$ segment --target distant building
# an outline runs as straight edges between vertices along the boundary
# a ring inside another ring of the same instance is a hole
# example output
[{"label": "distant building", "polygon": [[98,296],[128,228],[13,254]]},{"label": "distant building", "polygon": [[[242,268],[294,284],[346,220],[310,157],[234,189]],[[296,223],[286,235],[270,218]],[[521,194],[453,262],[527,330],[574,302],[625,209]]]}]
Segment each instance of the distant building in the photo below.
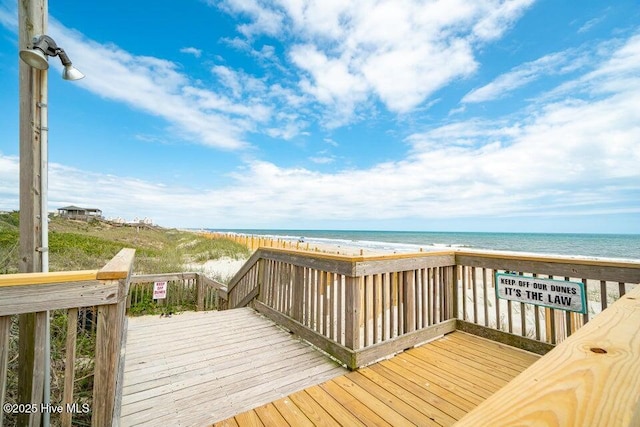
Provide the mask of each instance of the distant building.
[{"label": "distant building", "polygon": [[76,219],[88,221],[92,219],[103,219],[101,210],[96,208],[84,208],[76,206],[66,206],[68,207],[58,208],[58,215],[64,218],[72,219]]}]

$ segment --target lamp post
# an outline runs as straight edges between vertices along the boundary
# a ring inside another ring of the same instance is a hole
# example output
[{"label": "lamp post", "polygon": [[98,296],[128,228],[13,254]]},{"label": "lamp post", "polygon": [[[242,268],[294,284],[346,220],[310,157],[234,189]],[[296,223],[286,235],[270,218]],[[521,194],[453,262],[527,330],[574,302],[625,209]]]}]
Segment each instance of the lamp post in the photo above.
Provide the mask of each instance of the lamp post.
[{"label": "lamp post", "polygon": [[[19,37],[20,55],[19,67],[20,203],[20,246],[19,268],[21,272],[48,272],[48,214],[47,203],[48,169],[48,56],[59,56],[64,66],[63,79],[76,80],[85,76],[74,68],[65,52],[46,34],[48,21],[48,0],[23,0],[18,2]],[[18,401],[22,403],[49,403],[50,387],[50,358],[49,311],[19,315],[19,348]],[[18,425],[40,425],[40,416],[36,414],[19,414]],[[48,412],[44,412],[42,421],[45,427],[49,425]]]}]

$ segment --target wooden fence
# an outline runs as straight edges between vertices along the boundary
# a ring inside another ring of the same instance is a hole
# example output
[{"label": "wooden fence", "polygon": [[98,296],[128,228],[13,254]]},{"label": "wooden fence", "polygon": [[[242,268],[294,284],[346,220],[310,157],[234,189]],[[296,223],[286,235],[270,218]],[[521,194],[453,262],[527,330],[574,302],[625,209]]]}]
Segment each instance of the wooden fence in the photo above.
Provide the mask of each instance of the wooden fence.
[{"label": "wooden fence", "polygon": [[[447,332],[459,329],[542,354],[547,352],[640,281],[640,263],[554,257],[454,251],[369,257],[352,257],[267,248],[260,248],[230,282],[228,290],[230,308],[252,304],[258,310],[340,360],[351,368],[359,367]],[[546,277],[577,280],[586,284],[589,311],[583,315],[545,308],[530,304],[497,299],[495,289],[495,275],[499,272],[511,272],[527,277]]]},{"label": "wooden fence", "polygon": [[[127,309],[129,314],[148,314],[148,312],[162,308],[175,311],[194,310],[200,311],[224,309],[226,305],[227,294],[225,285],[214,280],[201,273],[190,272],[185,273],[177,273],[138,275],[131,276],[130,287],[127,303]],[[153,301],[153,295],[154,282],[167,282],[166,298]]]},{"label": "wooden fence", "polygon": [[[458,311],[456,315],[465,329],[474,331],[495,339],[497,334],[491,331],[502,331],[522,337],[530,338],[538,342],[554,345],[567,338],[613,302],[635,287],[640,281],[640,263],[563,257],[507,255],[503,254],[472,252],[461,252],[456,254],[456,262],[460,271],[459,296]],[[513,272],[525,278],[555,279],[583,283],[585,290],[586,314],[543,307],[527,303],[507,301],[497,298],[495,288],[495,273]],[[473,325],[480,325],[486,328],[481,330]],[[541,349],[551,349],[547,346],[537,346]],[[509,335],[499,334],[505,338]],[[528,350],[536,351],[533,347]]]},{"label": "wooden fence", "polygon": [[[126,327],[125,305],[135,251],[131,249],[122,249],[102,270],[53,273],[33,273],[4,275],[0,277],[0,398],[3,408],[0,418],[0,426],[5,421],[19,425],[39,425],[42,408],[44,373],[45,323],[47,311],[63,310],[66,327],[65,349],[63,353],[55,355],[51,365],[63,367],[64,378],[60,400],[53,400],[49,406],[53,421],[67,427],[74,423],[73,417],[89,417],[94,425],[110,425],[118,411],[116,403],[121,380],[116,373],[123,372],[120,358]],[[84,308],[98,306],[97,312],[95,356],[90,375],[93,379],[93,394],[82,401],[75,393],[74,386],[76,369],[79,363],[76,359],[76,347],[78,343],[78,312]],[[9,362],[17,357],[19,364],[17,382],[8,386]],[[11,327],[17,329],[17,343],[12,343]],[[18,355],[9,352],[13,347]],[[28,327],[35,323],[36,328]],[[33,330],[34,334],[25,332]]]}]

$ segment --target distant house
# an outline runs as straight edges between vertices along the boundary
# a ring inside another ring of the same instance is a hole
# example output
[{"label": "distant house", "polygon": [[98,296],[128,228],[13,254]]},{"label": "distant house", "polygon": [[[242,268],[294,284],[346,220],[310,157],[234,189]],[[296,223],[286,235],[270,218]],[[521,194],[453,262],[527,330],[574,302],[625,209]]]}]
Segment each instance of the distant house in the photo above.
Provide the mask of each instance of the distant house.
[{"label": "distant house", "polygon": [[85,220],[87,221],[93,219],[102,219],[102,210],[95,208],[84,208],[76,206],[66,206],[68,207],[58,208],[58,215],[64,218],[73,219]]}]

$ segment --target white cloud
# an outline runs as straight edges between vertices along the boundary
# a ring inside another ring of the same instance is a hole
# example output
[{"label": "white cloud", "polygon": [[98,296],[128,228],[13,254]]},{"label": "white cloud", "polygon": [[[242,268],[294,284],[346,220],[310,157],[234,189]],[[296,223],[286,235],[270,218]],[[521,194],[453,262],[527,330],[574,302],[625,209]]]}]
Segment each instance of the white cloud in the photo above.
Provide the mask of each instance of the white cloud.
[{"label": "white cloud", "polygon": [[487,0],[473,2],[442,0],[427,3],[416,0],[361,0],[346,2],[340,0],[303,2],[296,0],[228,0],[216,3],[222,10],[249,21],[238,26],[238,30],[250,39],[261,34],[277,37],[291,42],[288,52],[290,60],[298,69],[301,89],[315,98],[322,106],[329,127],[339,126],[354,120],[358,110],[374,99],[381,100],[390,111],[401,113],[409,112],[423,103],[438,90],[453,80],[469,76],[477,67],[473,52],[475,47],[499,37],[512,25],[531,4],[534,0]]},{"label": "white cloud", "polygon": [[282,124],[277,121],[278,116],[272,112],[275,105],[283,104],[282,110],[299,108],[294,102],[286,105],[285,101],[294,101],[295,95],[288,89],[277,86],[270,87],[263,81],[240,71],[224,66],[215,66],[212,71],[224,85],[220,87],[211,88],[200,82],[194,82],[188,75],[184,74],[176,63],[158,58],[132,55],[116,46],[100,44],[75,31],[66,28],[55,20],[50,21],[50,32],[55,40],[69,52],[73,52],[73,63],[88,76],[77,84],[102,97],[125,103],[134,108],[162,118],[167,122],[168,128],[174,136],[197,143],[223,149],[239,149],[249,146],[245,136],[250,132],[272,134],[274,129],[282,128],[282,133],[291,138],[302,132],[305,125],[304,120],[292,124],[290,116]]},{"label": "white cloud", "polygon": [[177,65],[169,61],[151,57],[135,56],[113,45],[103,45],[91,40],[86,39],[83,35],[68,29],[55,21],[50,21],[50,32],[56,41],[68,51],[73,53],[74,64],[86,74],[86,78],[77,83],[84,88],[102,97],[126,103],[132,107],[162,118],[182,136],[198,143],[226,149],[236,149],[248,145],[242,136],[246,130],[244,121],[231,118],[228,111],[220,111],[213,113],[201,107],[188,96],[193,90],[207,90],[194,87],[187,76],[180,72]]},{"label": "white cloud", "polygon": [[[598,98],[586,100],[570,97],[535,105],[518,119],[495,121],[470,120],[447,124],[408,137],[410,150],[403,160],[380,163],[364,169],[347,169],[332,173],[322,173],[303,168],[287,168],[265,161],[249,160],[229,176],[230,184],[220,188],[205,190],[156,184],[134,179],[78,170],[55,164],[50,166],[50,207],[71,203],[97,205],[108,215],[148,216],[160,223],[190,226],[253,227],[295,224],[303,218],[309,221],[346,220],[357,221],[469,217],[603,214],[624,212],[640,215],[640,108],[640,60],[640,36],[635,36],[621,45],[592,71],[574,80],[574,86],[578,92],[598,91]],[[17,186],[17,158],[0,155],[0,206],[11,208]],[[321,163],[331,160],[331,155],[321,152],[309,160]],[[96,189],[100,190],[101,200],[95,200]]]},{"label": "white cloud", "polygon": [[510,71],[499,76],[489,83],[477,89],[473,90],[464,96],[461,103],[474,103],[490,101],[504,97],[510,93],[543,77],[551,75],[563,74],[574,71],[582,65],[581,54],[572,50],[560,52],[546,55],[534,61],[528,62],[518,66]]},{"label": "white cloud", "polygon": [[200,58],[202,54],[202,50],[194,47],[187,47],[180,49],[181,54],[182,53],[190,54],[196,57],[196,58]]}]

